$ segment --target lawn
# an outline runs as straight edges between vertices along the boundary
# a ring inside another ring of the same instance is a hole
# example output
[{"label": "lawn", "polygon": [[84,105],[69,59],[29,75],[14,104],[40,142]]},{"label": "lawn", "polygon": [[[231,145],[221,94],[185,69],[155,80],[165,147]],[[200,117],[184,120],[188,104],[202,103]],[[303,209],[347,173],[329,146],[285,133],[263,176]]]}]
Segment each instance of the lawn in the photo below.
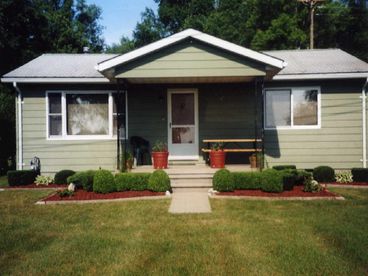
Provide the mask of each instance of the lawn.
[{"label": "lawn", "polygon": [[32,204],[41,197],[47,195],[47,191],[0,191],[0,274],[31,275],[102,274],[153,274],[242,275],[249,274],[270,275],[294,275],[298,274],[321,275],[363,275],[368,273],[368,190],[334,189],[346,197],[347,201],[275,201],[211,200],[213,213],[198,215],[174,215],[167,213],[170,200],[137,201],[101,204],[77,205],[38,206]]},{"label": "lawn", "polygon": [[0,176],[0,188],[3,187],[7,187],[8,185],[7,177],[5,174],[4,176]]}]

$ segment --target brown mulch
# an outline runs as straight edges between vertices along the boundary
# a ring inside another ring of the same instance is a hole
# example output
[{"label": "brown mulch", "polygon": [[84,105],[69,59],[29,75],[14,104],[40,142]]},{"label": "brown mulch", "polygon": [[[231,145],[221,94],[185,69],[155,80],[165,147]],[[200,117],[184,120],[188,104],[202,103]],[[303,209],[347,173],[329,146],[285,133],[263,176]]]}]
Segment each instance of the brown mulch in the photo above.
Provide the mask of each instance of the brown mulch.
[{"label": "brown mulch", "polygon": [[326,189],[322,191],[313,193],[311,192],[304,192],[303,190],[304,186],[294,186],[293,190],[291,191],[284,191],[280,193],[272,193],[266,192],[259,190],[236,190],[233,192],[223,192],[217,193],[217,195],[236,196],[247,196],[268,197],[334,197],[338,196],[337,194],[330,192]]},{"label": "brown mulch", "polygon": [[65,188],[68,186],[65,184],[60,185],[58,184],[40,185],[32,184],[28,184],[30,185],[25,185],[13,186],[5,187],[5,189],[29,189],[27,188],[31,189],[50,188]]},{"label": "brown mulch", "polygon": [[84,200],[94,200],[111,199],[128,198],[141,197],[162,196],[166,194],[163,192],[154,192],[146,190],[142,191],[132,191],[116,192],[105,194],[103,194],[81,190],[77,190],[74,194],[73,196],[60,197],[57,193],[50,196],[43,200],[46,201],[58,201],[79,200],[83,201]]},{"label": "brown mulch", "polygon": [[322,185],[328,184],[337,185],[345,185],[360,186],[368,186],[368,182],[357,182],[343,183],[333,182],[330,182],[326,183],[319,183]]}]

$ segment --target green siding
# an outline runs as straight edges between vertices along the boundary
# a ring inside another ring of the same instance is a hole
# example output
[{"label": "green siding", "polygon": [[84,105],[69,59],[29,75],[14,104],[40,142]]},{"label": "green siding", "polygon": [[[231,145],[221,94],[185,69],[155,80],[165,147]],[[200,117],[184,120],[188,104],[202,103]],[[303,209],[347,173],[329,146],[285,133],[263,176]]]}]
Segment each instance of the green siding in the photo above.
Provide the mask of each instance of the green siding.
[{"label": "green siding", "polygon": [[46,107],[45,90],[113,90],[117,87],[96,85],[92,86],[72,85],[51,85],[45,86],[29,85],[21,88],[23,95],[24,102],[23,107],[23,161],[25,169],[30,169],[29,162],[35,156],[39,157],[41,161],[41,167],[42,173],[51,174],[63,169],[72,169],[77,171],[82,170],[103,168],[110,170],[115,170],[116,166],[116,140],[46,140]]},{"label": "green siding", "polygon": [[317,85],[321,86],[321,129],[307,129],[299,130],[295,129],[285,130],[265,130],[265,148],[267,156],[266,160],[269,166],[284,164],[294,164],[301,168],[313,168],[320,165],[328,165],[337,169],[341,168],[362,167],[362,128],[361,101],[360,97],[361,95],[362,81],[324,81],[319,84],[315,82],[273,83],[268,84],[267,87],[309,86],[313,86]]},{"label": "green siding", "polygon": [[181,77],[209,77],[232,76],[265,76],[265,66],[248,59],[238,57],[235,55],[201,43],[192,41],[184,41],[184,42],[168,47],[162,50],[131,62],[116,69],[116,78],[138,78]]}]

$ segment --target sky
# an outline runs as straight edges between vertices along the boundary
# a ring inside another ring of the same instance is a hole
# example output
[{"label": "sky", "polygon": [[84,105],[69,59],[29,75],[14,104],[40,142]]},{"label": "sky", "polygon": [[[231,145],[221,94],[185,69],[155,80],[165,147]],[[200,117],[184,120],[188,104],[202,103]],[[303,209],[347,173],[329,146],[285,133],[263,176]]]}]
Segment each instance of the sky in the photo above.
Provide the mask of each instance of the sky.
[{"label": "sky", "polygon": [[123,35],[131,37],[136,24],[141,18],[141,14],[146,7],[152,8],[155,12],[157,9],[157,4],[152,0],[87,0],[86,2],[89,4],[95,4],[102,9],[102,16],[101,25],[104,26],[103,32],[103,36],[105,40],[106,44],[110,45],[113,43],[117,43]]}]

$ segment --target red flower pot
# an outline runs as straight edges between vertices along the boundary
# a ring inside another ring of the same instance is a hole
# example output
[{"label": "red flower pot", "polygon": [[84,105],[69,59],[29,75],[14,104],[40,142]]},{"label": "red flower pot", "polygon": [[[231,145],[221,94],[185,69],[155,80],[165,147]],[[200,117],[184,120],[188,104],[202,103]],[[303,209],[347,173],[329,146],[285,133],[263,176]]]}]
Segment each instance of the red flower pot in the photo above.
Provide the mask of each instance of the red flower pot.
[{"label": "red flower pot", "polygon": [[224,168],[225,166],[225,160],[226,154],[225,156],[225,151],[221,150],[217,150],[217,151],[212,150],[211,152],[210,150],[210,164],[211,168]]},{"label": "red flower pot", "polygon": [[154,169],[167,169],[168,167],[168,158],[169,152],[152,152],[153,161],[153,165]]}]

